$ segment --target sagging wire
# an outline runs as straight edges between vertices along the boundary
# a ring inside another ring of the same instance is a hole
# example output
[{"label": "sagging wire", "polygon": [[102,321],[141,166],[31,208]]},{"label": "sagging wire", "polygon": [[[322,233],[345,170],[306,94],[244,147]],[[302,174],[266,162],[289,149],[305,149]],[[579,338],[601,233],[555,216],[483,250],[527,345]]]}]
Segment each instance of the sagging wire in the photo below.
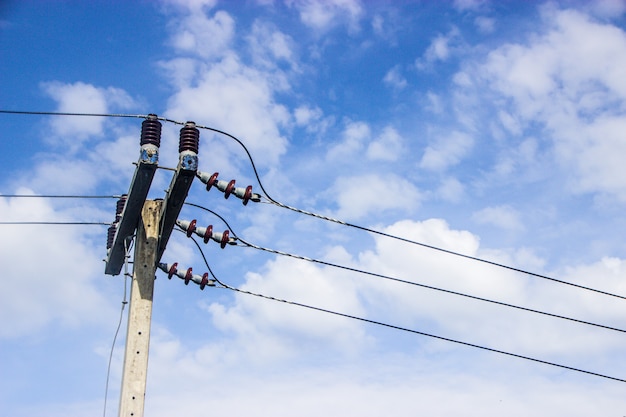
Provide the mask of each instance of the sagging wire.
[{"label": "sagging wire", "polygon": [[[210,209],[190,203],[185,204],[203,209],[219,218],[226,225],[228,234],[231,240],[230,245],[242,247],[247,247],[275,254],[335,268],[405,284],[453,295],[488,303],[554,318],[560,319],[622,333],[626,333],[626,330],[610,326],[543,311],[513,304],[472,295],[408,280],[337,264],[317,259],[289,253],[269,248],[262,247],[249,242],[240,237],[236,233],[224,218]],[[192,229],[185,230],[188,237],[191,237]],[[222,244],[223,249],[226,244]],[[205,244],[208,239],[205,238]],[[237,244],[241,241],[241,245]]]},{"label": "sagging wire", "polygon": [[[481,258],[469,255],[402,237],[362,226],[354,224],[287,205],[272,198],[265,188],[261,180],[253,158],[246,146],[242,141],[233,135],[221,130],[207,126],[197,125],[197,128],[212,131],[221,134],[230,138],[237,142],[243,149],[247,155],[258,183],[266,198],[271,204],[302,214],[371,233],[440,252],[459,257],[520,273],[584,290],[622,299],[626,300],[626,296],[616,294],[547,276],[522,269]],[[176,122],[178,125],[183,123]]]},{"label": "sagging wire", "polygon": [[124,262],[124,270],[123,297],[119,320],[117,326],[112,343],[112,344],[108,361],[105,389],[103,417],[106,417],[109,382],[113,355],[116,342],[121,326],[123,319],[125,308],[128,303],[127,294],[127,283],[128,277],[133,277],[128,271],[128,266],[130,255],[134,241],[133,236],[124,240],[125,255]]},{"label": "sagging wire", "polygon": [[449,338],[420,331],[382,322],[339,312],[310,305],[278,298],[233,287],[219,280],[212,271],[209,265],[203,250],[194,237],[190,236],[198,248],[206,266],[213,278],[220,286],[215,288],[221,288],[248,295],[312,310],[376,325],[440,340],[486,351],[529,361],[594,376],[612,380],[619,382],[626,383],[626,379],[619,378],[566,365],[556,363],[515,353],[500,350],[459,340]]},{"label": "sagging wire", "polygon": [[[268,193],[264,186],[251,153],[242,141],[228,132],[208,126],[196,124],[196,128],[207,130],[226,136],[239,144],[247,155],[258,183],[266,198],[271,204],[302,214],[382,236],[444,253],[501,268],[534,277],[577,288],[583,290],[626,300],[626,296],[617,294],[562,280],[500,263],[427,244],[347,222],[287,205],[276,200]],[[11,114],[34,115],[75,116],[113,117],[132,118],[150,118],[178,125],[185,125],[186,122],[182,122],[152,114],[108,114],[68,112],[51,112],[4,110],[0,109],[0,113]]]}]

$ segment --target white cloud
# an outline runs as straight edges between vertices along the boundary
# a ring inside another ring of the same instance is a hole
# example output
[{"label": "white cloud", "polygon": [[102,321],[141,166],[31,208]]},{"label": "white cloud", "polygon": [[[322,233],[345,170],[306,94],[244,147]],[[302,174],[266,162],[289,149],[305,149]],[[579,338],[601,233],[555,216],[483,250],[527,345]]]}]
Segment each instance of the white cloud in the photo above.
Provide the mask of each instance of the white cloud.
[{"label": "white cloud", "polygon": [[[56,81],[41,83],[41,88],[45,94],[57,102],[56,112],[73,113],[84,113],[105,114],[110,112],[111,108],[127,109],[132,108],[135,104],[134,100],[122,89],[112,87],[102,88],[81,82],[69,83],[63,83]],[[99,136],[103,134],[104,117],[59,116],[50,121],[53,129],[53,136],[60,140],[62,144],[73,148],[83,140],[90,136]]]},{"label": "white cloud", "polygon": [[228,49],[233,38],[235,29],[235,23],[233,18],[227,13],[223,11],[217,11],[213,17],[208,17],[203,13],[192,13],[184,17],[178,22],[172,25],[176,28],[172,36],[171,42],[173,47],[179,52],[188,53],[204,58],[211,58],[223,56]]},{"label": "white cloud", "polygon": [[597,0],[588,4],[582,5],[588,7],[591,12],[601,17],[606,18],[610,18],[619,17],[626,12],[626,2],[623,0]]},{"label": "white cloud", "polygon": [[405,77],[401,73],[400,66],[395,66],[387,72],[384,78],[383,77],[383,82],[393,88],[393,89],[400,90],[404,89],[407,85],[407,81]]},{"label": "white cloud", "polygon": [[364,13],[359,0],[331,0],[323,2],[312,0],[286,0],[287,6],[294,7],[299,11],[301,20],[304,24],[317,31],[324,32],[339,24],[346,24],[351,32],[357,31],[360,19]]},{"label": "white cloud", "polygon": [[364,122],[358,122],[348,121],[342,135],[343,136],[342,141],[330,147],[327,153],[327,159],[330,160],[353,158],[355,153],[359,152],[364,148],[366,141],[371,137],[371,131],[369,125]]},{"label": "white cloud", "polygon": [[334,125],[335,121],[334,116],[325,116],[321,108],[317,106],[313,107],[306,105],[300,105],[294,109],[293,116],[297,126],[305,128],[307,132],[314,133],[321,135],[324,135],[330,127]]},{"label": "white cloud", "polygon": [[164,2],[183,8],[195,13],[202,13],[204,9],[211,9],[217,4],[217,0],[164,0]]},{"label": "white cloud", "polygon": [[361,219],[374,212],[379,213],[383,211],[390,210],[409,212],[418,207],[421,201],[421,194],[415,186],[402,177],[392,174],[382,176],[370,174],[359,176],[338,178],[329,190],[335,197],[339,208],[336,213],[337,217],[343,219]]},{"label": "white cloud", "polygon": [[[233,332],[240,337],[253,338],[266,343],[269,351],[261,352],[257,350],[257,354],[267,358],[277,359],[275,348],[282,343],[274,338],[297,340],[301,343],[304,339],[316,344],[330,344],[342,350],[350,350],[364,343],[364,333],[359,323],[348,320],[338,320],[334,317],[304,308],[293,308],[277,302],[270,302],[246,295],[237,295],[234,306],[227,308],[219,304],[212,304],[209,309],[217,326],[224,331]],[[266,264],[266,270],[263,274],[249,273],[241,289],[303,304],[353,315],[363,315],[363,309],[355,292],[355,281],[347,279],[338,280],[327,269],[318,267],[312,264],[287,258],[280,258]],[[255,317],[253,326],[248,317]],[[284,348],[279,350],[285,352]]]},{"label": "white cloud", "polygon": [[[0,251],[6,260],[3,272],[3,290],[0,294],[0,317],[2,321],[0,328],[0,338],[14,338],[35,334],[47,325],[74,327],[97,323],[110,311],[110,306],[96,286],[96,279],[101,276],[103,268],[101,257],[85,244],[84,230],[69,226],[58,226],[56,233],[41,233],[41,226],[3,225],[3,237],[0,241]],[[0,198],[0,217],[5,221],[73,221],[73,217],[55,210],[42,199],[28,198]],[[19,189],[19,194],[30,194],[31,190]],[[82,217],[81,221],[89,220]]]},{"label": "white cloud", "polygon": [[486,17],[484,16],[478,16],[474,21],[475,24],[479,31],[486,34],[492,33],[495,29],[495,25],[496,23],[495,19]]},{"label": "white cloud", "polygon": [[536,36],[527,44],[508,44],[490,53],[484,66],[477,68],[477,73],[494,91],[511,100],[512,106],[508,114],[500,112],[500,120],[507,130],[519,135],[522,126],[529,121],[540,122],[546,130],[548,139],[552,142],[558,162],[566,169],[571,170],[571,185],[576,190],[586,192],[608,192],[626,200],[626,176],[622,175],[623,165],[616,156],[626,151],[626,143],[621,139],[624,126],[620,109],[626,108],[626,80],[621,74],[626,62],[626,35],[620,28],[596,22],[578,11],[545,9],[544,18],[549,30],[542,36]]},{"label": "white cloud", "polygon": [[304,126],[308,125],[314,121],[320,120],[323,114],[322,110],[318,107],[312,108],[305,105],[297,107],[294,111],[294,115],[295,121],[298,126]]},{"label": "white cloud", "polygon": [[177,88],[181,88],[192,83],[197,76],[200,64],[196,59],[190,58],[175,58],[168,61],[162,61],[158,63],[159,67],[161,68],[163,73],[170,83]]},{"label": "white cloud", "polygon": [[256,20],[252,27],[252,32],[248,37],[248,41],[250,45],[251,54],[257,65],[272,68],[281,62],[287,63],[292,68],[296,70],[298,66],[294,50],[295,44],[292,38],[284,33],[278,30],[271,24]]},{"label": "white cloud", "polygon": [[443,112],[444,106],[441,96],[429,90],[426,94],[427,102],[426,109],[431,112],[435,114],[440,114]]},{"label": "white cloud", "polygon": [[478,211],[473,213],[472,216],[473,220],[481,224],[490,224],[506,230],[520,230],[524,228],[520,218],[520,213],[512,207],[504,205],[506,206],[501,206],[487,207]]},{"label": "white cloud", "polygon": [[455,203],[461,200],[465,193],[463,184],[457,179],[452,177],[444,178],[441,183],[436,192],[437,196],[445,201],[447,201]]},{"label": "white cloud", "polygon": [[429,68],[438,61],[446,62],[451,57],[455,49],[457,48],[461,38],[458,28],[454,27],[445,35],[441,34],[433,39],[421,58],[416,60],[416,67],[421,70]]},{"label": "white cloud", "polygon": [[403,148],[403,139],[397,131],[397,130],[389,126],[384,129],[382,133],[371,142],[369,144],[367,150],[367,155],[368,159],[373,160],[396,161],[402,154]]},{"label": "white cloud", "polygon": [[428,146],[425,150],[419,164],[421,168],[433,171],[443,171],[450,167],[459,163],[469,152],[473,148],[474,141],[470,135],[462,132],[455,131],[446,136],[439,137],[436,142]]},{"label": "white cloud", "polygon": [[474,11],[480,9],[481,6],[487,2],[487,0],[454,0],[453,5],[457,10],[462,11],[470,10]]},{"label": "white cloud", "polygon": [[[169,100],[167,114],[175,118],[193,120],[201,124],[224,129],[241,139],[249,149],[260,167],[273,166],[286,149],[287,141],[281,134],[281,127],[286,126],[290,120],[290,115],[285,107],[275,102],[273,85],[270,78],[264,73],[244,65],[233,55],[200,72],[194,84],[180,88]],[[232,142],[228,139],[220,137],[219,146],[223,149],[228,149]],[[241,149],[237,148],[236,152],[240,153]]]}]

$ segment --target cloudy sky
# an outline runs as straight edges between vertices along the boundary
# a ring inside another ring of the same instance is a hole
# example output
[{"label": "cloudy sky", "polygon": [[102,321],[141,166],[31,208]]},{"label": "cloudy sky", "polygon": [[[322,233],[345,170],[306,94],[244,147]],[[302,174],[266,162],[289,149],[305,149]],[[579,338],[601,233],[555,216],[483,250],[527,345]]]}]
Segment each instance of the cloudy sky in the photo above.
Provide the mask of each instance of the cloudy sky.
[{"label": "cloudy sky", "polygon": [[[626,1],[558,2],[291,0],[187,0],[86,2],[82,1],[10,1],[0,3],[0,110],[145,115],[151,113],[180,122],[191,121],[233,134],[248,148],[267,194],[282,203],[349,223],[341,225],[263,202],[247,204],[194,181],[187,200],[221,214],[238,236],[255,245],[325,262],[311,262],[252,248],[201,243],[210,268],[220,280],[232,287],[576,369],[571,370],[219,288],[200,289],[157,271],[145,415],[286,416],[348,415],[623,416],[626,412],[625,382],[626,376],[626,260],[624,239],[626,191]],[[117,199],[5,197],[9,195],[117,196],[127,191],[139,156],[140,118],[46,116],[0,113],[0,261],[0,414],[15,416],[103,416],[108,362],[124,296],[124,277],[104,275],[107,225],[7,224],[25,222],[112,222]],[[229,137],[201,129],[198,168],[263,194],[245,150]],[[196,245],[182,233],[174,232],[162,260],[202,274],[208,270]],[[106,415],[117,415],[125,335],[125,315],[111,363]],[[160,167],[177,166],[179,125],[163,122]],[[187,205],[179,217],[222,231],[227,227],[215,214]],[[583,321],[576,322],[429,289],[425,285]],[[162,198],[173,173],[158,169],[148,198]],[[522,273],[407,242],[417,242],[533,273]],[[608,295],[542,278],[538,275],[602,291]]]}]

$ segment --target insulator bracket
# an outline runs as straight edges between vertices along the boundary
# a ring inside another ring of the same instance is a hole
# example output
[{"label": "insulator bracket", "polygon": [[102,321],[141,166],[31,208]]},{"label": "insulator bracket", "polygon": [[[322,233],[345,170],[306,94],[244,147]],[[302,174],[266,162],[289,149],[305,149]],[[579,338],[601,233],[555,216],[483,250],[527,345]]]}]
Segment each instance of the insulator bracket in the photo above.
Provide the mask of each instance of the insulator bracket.
[{"label": "insulator bracket", "polygon": [[230,233],[228,229],[223,232],[224,233],[213,232],[213,227],[211,224],[205,228],[196,226],[197,222],[195,219],[190,221],[186,220],[177,220],[176,224],[184,230],[189,238],[193,232],[194,233],[203,238],[205,245],[209,240],[213,240],[220,244],[222,250],[227,245],[235,245],[237,238],[230,237]]},{"label": "insulator bracket", "polygon": [[170,280],[173,275],[175,275],[184,280],[186,286],[191,281],[200,286],[200,289],[203,290],[205,286],[215,286],[215,280],[209,279],[208,276],[209,276],[208,272],[203,274],[202,276],[196,274],[192,274],[192,268],[189,268],[183,271],[177,269],[178,263],[171,264],[159,263],[158,268],[167,273]]},{"label": "insulator bracket", "polygon": [[196,175],[206,186],[207,192],[214,186],[218,189],[223,192],[226,200],[232,194],[243,200],[243,204],[247,205],[249,201],[257,202],[261,202],[261,195],[257,193],[252,193],[252,186],[250,185],[245,188],[241,187],[235,187],[236,180],[225,181],[223,180],[218,180],[219,173],[217,172],[210,174],[198,171]]}]

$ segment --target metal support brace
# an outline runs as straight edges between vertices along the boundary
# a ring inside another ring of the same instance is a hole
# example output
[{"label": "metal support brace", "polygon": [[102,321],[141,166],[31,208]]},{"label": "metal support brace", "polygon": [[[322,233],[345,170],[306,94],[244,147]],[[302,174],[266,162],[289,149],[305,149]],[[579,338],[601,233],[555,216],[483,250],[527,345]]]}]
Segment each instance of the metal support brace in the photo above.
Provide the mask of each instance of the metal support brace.
[{"label": "metal support brace", "polygon": [[192,152],[183,152],[180,156],[179,163],[169,188],[165,199],[163,205],[161,217],[161,233],[157,255],[157,262],[159,262],[162,256],[172,232],[189,190],[196,174],[198,165],[198,158],[196,154]]},{"label": "metal support brace", "polygon": [[115,236],[113,243],[106,259],[105,274],[110,275],[119,275],[124,262],[125,251],[124,250],[125,245],[124,241],[133,235],[137,226],[143,205],[146,200],[151,183],[158,165],[158,148],[154,147],[146,146],[141,149],[140,158],[136,168],[127,198]]}]

